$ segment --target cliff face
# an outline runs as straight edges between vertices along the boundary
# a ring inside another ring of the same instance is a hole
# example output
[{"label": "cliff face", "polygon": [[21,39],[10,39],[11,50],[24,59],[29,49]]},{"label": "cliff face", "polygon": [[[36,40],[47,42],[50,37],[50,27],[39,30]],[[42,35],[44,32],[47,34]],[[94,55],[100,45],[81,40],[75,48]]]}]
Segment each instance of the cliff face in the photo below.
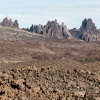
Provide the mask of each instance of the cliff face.
[{"label": "cliff face", "polygon": [[71,33],[75,38],[80,39],[87,41],[95,41],[100,40],[100,32],[99,28],[98,31],[95,25],[92,20],[93,19],[84,19],[82,22],[82,24],[80,28],[79,29],[73,28],[75,29],[70,30]]},{"label": "cliff face", "polygon": [[16,20],[13,22],[10,18],[9,20],[6,16],[6,18],[4,18],[2,22],[0,24],[7,27],[18,28],[19,28],[19,25],[17,20]]},{"label": "cliff face", "polygon": [[59,25],[59,24],[56,19],[55,21],[54,21],[48,21],[46,25],[42,26],[44,25],[32,25],[30,28],[30,32],[34,32],[40,34],[44,34],[42,35],[54,38],[64,39],[68,38],[72,38],[72,37],[66,26],[65,26],[63,22],[62,25]]}]

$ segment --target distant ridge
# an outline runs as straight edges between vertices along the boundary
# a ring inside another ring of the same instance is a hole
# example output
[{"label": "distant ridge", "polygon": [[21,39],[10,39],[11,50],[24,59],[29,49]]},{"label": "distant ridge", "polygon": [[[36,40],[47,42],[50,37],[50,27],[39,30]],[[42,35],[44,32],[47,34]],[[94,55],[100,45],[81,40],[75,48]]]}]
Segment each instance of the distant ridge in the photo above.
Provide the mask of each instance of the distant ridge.
[{"label": "distant ridge", "polygon": [[[91,18],[87,19],[85,18],[82,22],[82,24],[80,28],[78,29],[75,28],[68,30],[66,25],[62,22],[61,26],[57,21],[58,20],[52,21],[48,21],[46,25],[40,25],[42,24],[37,25],[33,25],[32,23],[31,27],[26,29],[27,28],[22,28],[21,30],[27,31],[33,33],[39,34],[44,36],[45,37],[53,38],[62,39],[73,39],[78,40],[89,41],[87,42],[92,41],[100,41],[100,29],[97,29]],[[17,20],[13,21],[10,18],[9,20],[6,16],[6,18],[4,18],[2,22],[0,24],[1,25],[5,27],[18,28],[19,28],[19,24]]]}]

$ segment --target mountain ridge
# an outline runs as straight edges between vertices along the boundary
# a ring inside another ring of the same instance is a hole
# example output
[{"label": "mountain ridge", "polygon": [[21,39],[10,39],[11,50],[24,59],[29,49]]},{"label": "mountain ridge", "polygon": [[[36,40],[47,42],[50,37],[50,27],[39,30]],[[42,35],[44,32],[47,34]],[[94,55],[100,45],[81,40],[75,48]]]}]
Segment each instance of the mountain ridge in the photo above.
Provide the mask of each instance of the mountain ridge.
[{"label": "mountain ridge", "polygon": [[33,25],[32,23],[31,27],[26,29],[26,28],[19,29],[21,28],[19,28],[19,24],[17,20],[16,20],[13,22],[10,18],[9,20],[6,16],[6,18],[4,18],[2,22],[0,24],[1,25],[5,27],[10,27],[16,29],[22,30],[33,33],[40,35],[39,34],[44,37],[52,38],[63,39],[73,39],[78,40],[89,41],[87,42],[92,41],[100,41],[100,29],[97,29],[95,25],[95,23],[93,23],[92,19],[88,18],[90,19],[86,19],[86,17],[82,22],[82,24],[79,29],[74,28],[69,30],[68,28],[67,30],[67,26],[62,22],[61,26],[57,21],[58,20],[52,21],[48,21],[46,25],[40,25],[42,24],[37,25]]}]

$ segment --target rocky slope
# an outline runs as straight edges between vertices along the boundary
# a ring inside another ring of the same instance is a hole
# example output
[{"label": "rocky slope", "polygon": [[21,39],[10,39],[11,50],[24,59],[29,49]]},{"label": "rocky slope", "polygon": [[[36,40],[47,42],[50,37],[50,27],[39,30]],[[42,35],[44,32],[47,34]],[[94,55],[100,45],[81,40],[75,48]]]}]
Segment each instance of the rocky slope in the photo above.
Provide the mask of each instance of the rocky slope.
[{"label": "rocky slope", "polygon": [[100,98],[100,48],[100,44],[99,42],[89,43],[81,41],[76,41],[53,39],[49,39],[42,37],[39,35],[16,29],[9,28],[5,26],[2,30],[4,35],[1,36],[0,41],[0,100],[99,100]]},{"label": "rocky slope", "polygon": [[91,71],[79,69],[75,68],[77,69],[70,70],[66,68],[66,69],[60,70],[52,66],[52,67],[43,68],[45,67],[38,68],[36,67],[30,67],[13,69],[9,71],[6,71],[0,72],[0,99],[3,100],[100,100],[100,78],[98,75],[98,73],[92,73]]},{"label": "rocky slope", "polygon": [[79,41],[67,39],[48,38],[42,35],[28,32],[20,29],[8,27],[0,26],[0,100],[100,100],[100,43],[99,41],[91,42]]},{"label": "rocky slope", "polygon": [[37,38],[41,40],[41,38],[46,38],[41,35],[35,33],[31,33],[20,29],[11,27],[7,27],[0,25],[0,40],[4,40],[10,42],[8,41],[13,41],[11,42],[16,41],[20,41],[18,42],[23,41],[31,40],[30,41],[33,39],[35,40],[35,38]]}]

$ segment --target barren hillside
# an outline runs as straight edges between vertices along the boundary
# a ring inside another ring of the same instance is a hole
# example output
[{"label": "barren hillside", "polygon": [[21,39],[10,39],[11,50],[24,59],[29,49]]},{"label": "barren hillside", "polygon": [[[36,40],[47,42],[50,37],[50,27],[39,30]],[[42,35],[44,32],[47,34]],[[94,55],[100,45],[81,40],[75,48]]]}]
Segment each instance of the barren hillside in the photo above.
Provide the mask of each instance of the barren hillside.
[{"label": "barren hillside", "polygon": [[100,100],[100,42],[89,42],[70,40],[66,40],[52,39],[44,37],[44,36],[33,33],[26,32],[19,29],[16,29],[0,26],[0,100]]}]

